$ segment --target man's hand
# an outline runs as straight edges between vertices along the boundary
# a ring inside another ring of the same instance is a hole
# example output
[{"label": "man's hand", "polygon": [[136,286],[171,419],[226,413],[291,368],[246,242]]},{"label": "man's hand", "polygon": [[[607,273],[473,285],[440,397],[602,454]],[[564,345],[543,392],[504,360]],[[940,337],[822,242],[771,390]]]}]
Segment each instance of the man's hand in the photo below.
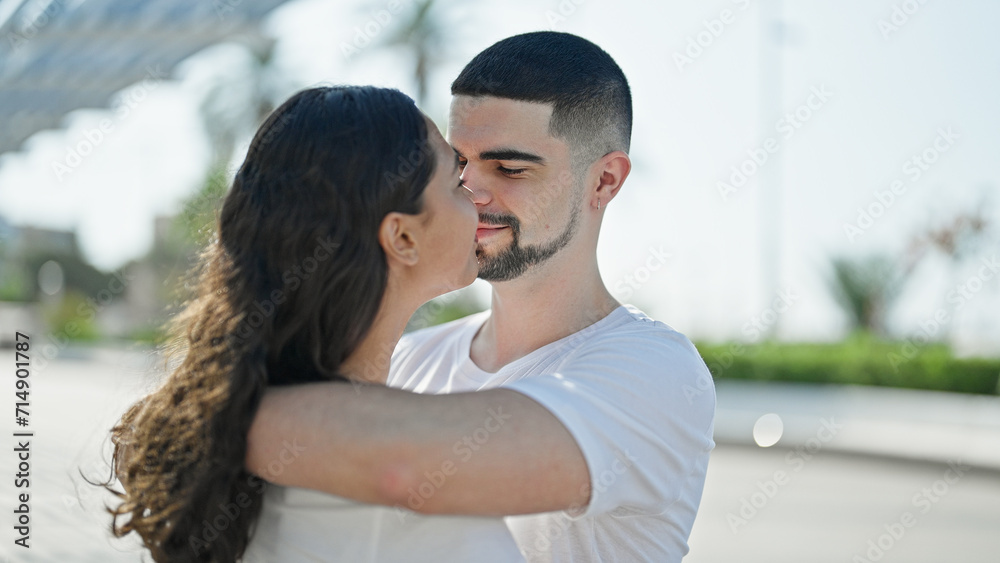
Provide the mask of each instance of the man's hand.
[{"label": "man's hand", "polygon": [[508,388],[446,395],[423,395],[386,387],[340,383],[319,383],[269,389],[250,429],[246,468],[269,481],[283,485],[314,489],[364,502],[401,507],[428,514],[508,515],[582,508],[589,502],[589,470],[575,439],[554,415],[530,398]]}]

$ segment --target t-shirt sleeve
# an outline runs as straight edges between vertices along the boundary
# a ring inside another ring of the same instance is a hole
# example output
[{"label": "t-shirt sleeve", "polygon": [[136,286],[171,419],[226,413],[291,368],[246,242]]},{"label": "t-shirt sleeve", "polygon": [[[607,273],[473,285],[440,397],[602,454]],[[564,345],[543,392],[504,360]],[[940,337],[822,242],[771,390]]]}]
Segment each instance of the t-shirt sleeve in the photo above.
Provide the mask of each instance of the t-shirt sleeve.
[{"label": "t-shirt sleeve", "polygon": [[414,345],[415,338],[413,334],[404,334],[398,342],[396,346],[393,350],[390,357],[390,367],[385,386],[397,388],[403,388],[406,381],[406,372],[400,369],[401,365],[405,364],[411,355]]},{"label": "t-shirt sleeve", "polygon": [[685,488],[697,484],[700,490],[687,492],[700,496],[709,452],[715,446],[712,437],[715,408],[715,392],[710,373],[694,346],[682,335],[660,325],[649,329],[587,342],[555,372],[522,379],[504,386],[528,396],[552,412],[575,438],[587,462],[591,481],[590,501],[587,507],[566,512],[571,517],[594,516],[612,511],[624,514],[660,514],[685,494]]}]

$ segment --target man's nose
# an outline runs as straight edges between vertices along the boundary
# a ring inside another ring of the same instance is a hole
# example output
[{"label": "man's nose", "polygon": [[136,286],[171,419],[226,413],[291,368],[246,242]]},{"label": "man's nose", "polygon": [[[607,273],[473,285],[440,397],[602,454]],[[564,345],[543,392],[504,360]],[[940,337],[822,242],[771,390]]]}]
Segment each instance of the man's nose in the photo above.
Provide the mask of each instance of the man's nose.
[{"label": "man's nose", "polygon": [[487,205],[492,199],[491,193],[486,187],[486,180],[484,175],[479,173],[471,166],[466,166],[461,177],[470,193],[470,197],[477,206]]}]

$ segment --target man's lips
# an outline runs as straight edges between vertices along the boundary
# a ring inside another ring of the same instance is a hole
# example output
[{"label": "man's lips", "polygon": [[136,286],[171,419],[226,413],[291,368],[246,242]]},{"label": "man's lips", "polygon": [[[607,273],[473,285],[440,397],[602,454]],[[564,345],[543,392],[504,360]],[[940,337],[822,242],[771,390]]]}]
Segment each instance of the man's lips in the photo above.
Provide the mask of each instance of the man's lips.
[{"label": "man's lips", "polygon": [[477,239],[481,239],[485,236],[490,236],[495,234],[502,230],[509,228],[508,226],[500,226],[479,224],[476,231],[476,235]]}]

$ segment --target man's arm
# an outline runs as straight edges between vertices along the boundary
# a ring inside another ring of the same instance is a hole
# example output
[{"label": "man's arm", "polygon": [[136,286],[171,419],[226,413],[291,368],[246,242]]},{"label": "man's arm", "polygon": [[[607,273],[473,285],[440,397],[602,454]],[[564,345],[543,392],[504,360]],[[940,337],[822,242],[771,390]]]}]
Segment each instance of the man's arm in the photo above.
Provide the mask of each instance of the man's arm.
[{"label": "man's arm", "polygon": [[506,389],[444,395],[425,395],[379,386],[360,386],[342,383],[321,383],[268,389],[250,431],[246,465],[249,470],[274,483],[314,489],[364,502],[403,507],[423,513],[449,513],[479,515],[504,515],[533,513],[584,507],[589,501],[590,478],[586,460],[572,435],[554,415],[526,395]]}]

